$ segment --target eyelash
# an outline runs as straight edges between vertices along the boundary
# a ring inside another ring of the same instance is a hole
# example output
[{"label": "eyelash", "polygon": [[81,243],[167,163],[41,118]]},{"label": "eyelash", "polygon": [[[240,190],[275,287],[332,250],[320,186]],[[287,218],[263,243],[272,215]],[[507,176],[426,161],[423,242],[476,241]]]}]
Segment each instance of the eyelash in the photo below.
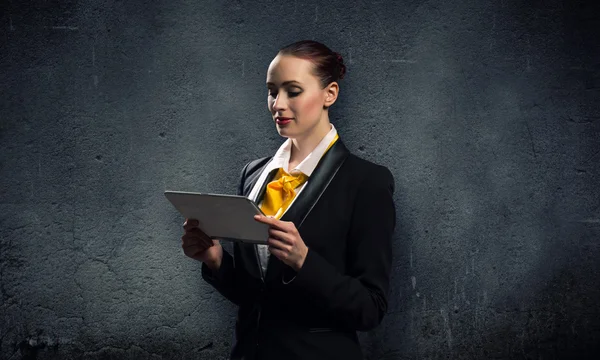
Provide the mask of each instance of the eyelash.
[{"label": "eyelash", "polygon": [[[290,96],[290,97],[294,97],[299,95],[302,92],[289,92]],[[269,92],[269,96],[271,96],[275,97],[275,95],[273,95],[273,94]]]}]

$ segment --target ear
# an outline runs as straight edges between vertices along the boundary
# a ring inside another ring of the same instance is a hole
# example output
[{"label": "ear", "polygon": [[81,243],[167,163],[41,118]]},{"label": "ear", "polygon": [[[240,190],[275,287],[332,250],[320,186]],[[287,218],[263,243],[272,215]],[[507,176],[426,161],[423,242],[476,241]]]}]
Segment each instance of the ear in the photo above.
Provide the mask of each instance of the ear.
[{"label": "ear", "polygon": [[324,109],[325,108],[327,108],[331,106],[337,99],[339,91],[339,86],[337,82],[332,82],[324,89],[325,93]]}]

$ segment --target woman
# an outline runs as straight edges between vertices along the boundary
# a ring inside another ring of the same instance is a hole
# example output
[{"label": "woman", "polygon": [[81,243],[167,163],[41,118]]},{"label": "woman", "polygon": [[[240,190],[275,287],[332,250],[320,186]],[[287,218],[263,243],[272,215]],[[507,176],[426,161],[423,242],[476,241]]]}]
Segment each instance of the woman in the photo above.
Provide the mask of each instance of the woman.
[{"label": "woman", "polygon": [[379,325],[387,309],[387,297],[391,266],[392,236],[395,225],[395,207],[393,201],[394,179],[388,168],[357,157],[346,149],[329,120],[328,109],[336,101],[339,91],[338,81],[344,77],[345,69],[341,56],[320,43],[312,41],[300,41],[282,48],[269,66],[267,77],[268,107],[279,134],[286,139],[275,155],[250,161],[242,170],[238,193],[255,201],[267,216],[257,216],[255,220],[270,225],[268,245],[257,245],[238,242],[233,244],[233,254],[224,251],[218,240],[210,238],[197,227],[198,221],[189,219],[184,225],[183,248],[187,256],[202,261],[202,278],[239,307],[230,359],[329,359],[363,359],[356,331],[368,331]]}]

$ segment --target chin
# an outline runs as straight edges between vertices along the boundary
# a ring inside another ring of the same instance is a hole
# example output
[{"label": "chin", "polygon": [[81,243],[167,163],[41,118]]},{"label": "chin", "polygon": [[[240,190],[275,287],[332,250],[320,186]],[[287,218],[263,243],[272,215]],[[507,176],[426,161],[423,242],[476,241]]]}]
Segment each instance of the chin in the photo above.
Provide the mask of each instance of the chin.
[{"label": "chin", "polygon": [[284,129],[277,127],[277,130],[280,136],[288,138],[294,138],[293,134],[287,129],[283,128]]},{"label": "chin", "polygon": [[278,128],[277,130],[280,136],[285,137],[290,137],[288,133],[285,129],[280,129]]}]

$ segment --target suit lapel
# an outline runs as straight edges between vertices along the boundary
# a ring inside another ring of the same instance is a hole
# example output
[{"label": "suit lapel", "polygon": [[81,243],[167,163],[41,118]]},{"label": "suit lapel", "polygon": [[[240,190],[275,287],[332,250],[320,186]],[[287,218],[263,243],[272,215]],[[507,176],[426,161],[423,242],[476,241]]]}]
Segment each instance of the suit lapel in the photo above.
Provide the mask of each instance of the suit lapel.
[{"label": "suit lapel", "polygon": [[[252,276],[258,279],[263,279],[262,269],[260,265],[260,262],[255,244],[240,242],[236,244],[239,247],[240,255],[243,259],[243,263],[247,263],[253,265],[246,269]],[[258,164],[253,166],[249,166],[251,173],[247,173],[244,181],[243,192],[241,195],[248,197],[260,177],[260,176],[272,159],[272,158],[265,158],[259,159]],[[256,204],[259,204],[261,198],[264,194],[265,190],[261,190],[258,195]],[[265,187],[264,185],[272,176],[275,172],[271,172],[261,186],[261,189]],[[264,164],[260,165],[262,161]]]},{"label": "suit lapel", "polygon": [[[296,228],[300,230],[303,222],[328,186],[347,157],[349,152],[341,140],[342,139],[338,139],[327,152],[323,155],[298,198],[292,204],[287,210],[280,220],[285,221],[291,221],[295,224]],[[270,281],[279,277],[279,274],[285,264],[275,257],[272,254],[269,258],[266,276],[266,281]]]},{"label": "suit lapel", "polygon": [[[243,196],[249,196],[256,183],[260,177],[260,176],[268,164],[272,161],[272,157],[270,158],[265,158],[262,160],[269,159],[261,166],[260,166],[250,174],[244,179],[244,183]],[[259,197],[256,199],[260,199],[260,195]]]}]

